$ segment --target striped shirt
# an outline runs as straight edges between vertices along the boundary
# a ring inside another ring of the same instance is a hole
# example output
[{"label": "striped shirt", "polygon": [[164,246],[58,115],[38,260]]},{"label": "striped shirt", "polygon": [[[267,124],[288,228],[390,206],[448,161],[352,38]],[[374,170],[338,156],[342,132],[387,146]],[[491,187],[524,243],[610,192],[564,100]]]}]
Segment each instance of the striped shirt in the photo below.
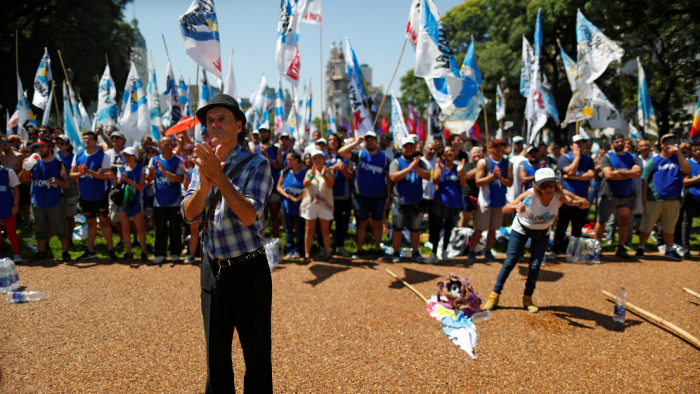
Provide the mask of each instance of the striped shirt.
[{"label": "striped shirt", "polygon": [[[213,258],[220,259],[234,258],[254,251],[265,245],[263,211],[268,202],[273,185],[269,162],[262,156],[258,156],[247,163],[244,167],[231,181],[235,189],[250,201],[256,214],[256,219],[252,225],[246,227],[228,206],[226,201],[223,197],[212,214],[209,224],[203,236],[203,253]],[[227,174],[241,161],[254,153],[242,149],[238,144],[229,155],[225,161],[223,172]],[[199,168],[195,167],[189,187],[185,194],[181,207],[181,212],[184,219],[184,202],[196,191],[200,184],[199,173]],[[210,205],[217,190],[215,185],[206,197],[205,210],[190,221],[184,220],[189,223],[195,222],[202,217],[206,208]]]}]

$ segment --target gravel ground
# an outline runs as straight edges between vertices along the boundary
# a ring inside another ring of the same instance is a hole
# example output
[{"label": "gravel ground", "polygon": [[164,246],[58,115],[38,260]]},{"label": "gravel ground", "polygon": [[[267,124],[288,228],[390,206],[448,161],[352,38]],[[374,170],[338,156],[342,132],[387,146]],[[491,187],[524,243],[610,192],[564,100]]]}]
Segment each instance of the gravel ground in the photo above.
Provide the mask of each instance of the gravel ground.
[{"label": "gravel ground", "polygon": [[[307,266],[288,261],[273,271],[273,376],[276,393],[373,393],[394,392],[421,393],[460,389],[481,392],[700,392],[700,350],[658,327],[630,313],[624,326],[611,321],[613,306],[601,293],[602,288],[614,293],[622,284],[627,288],[631,302],[674,323],[700,338],[700,300],[681,291],[682,286],[700,291],[699,261],[666,262],[649,253],[643,262],[610,262],[595,266],[551,262],[542,270],[534,300],[542,309],[538,315],[525,312],[519,305],[527,269],[524,263],[514,269],[501,297],[501,309],[494,312],[492,320],[479,324],[475,361],[448,340],[438,322],[429,317],[421,300],[384,272],[387,267],[427,296],[434,293],[437,281],[454,271],[468,277],[485,300],[500,269],[500,263],[469,265],[465,260],[431,266],[406,262],[395,264],[359,260],[333,264],[313,262]],[[24,304],[0,303],[0,391],[11,393],[112,392],[203,392],[206,375],[204,343],[199,296],[199,267],[176,264],[153,266],[99,262],[27,264],[17,267],[21,283],[29,289],[46,292],[46,300]],[[238,391],[242,393],[242,378],[245,371],[242,354],[236,338],[232,349]]]}]

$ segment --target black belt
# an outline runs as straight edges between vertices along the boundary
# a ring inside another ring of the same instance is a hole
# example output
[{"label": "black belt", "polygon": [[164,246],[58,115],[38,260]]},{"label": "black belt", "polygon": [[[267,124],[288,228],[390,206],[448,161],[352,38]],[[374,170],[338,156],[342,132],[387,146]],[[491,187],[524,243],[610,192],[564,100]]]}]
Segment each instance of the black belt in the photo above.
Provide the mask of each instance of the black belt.
[{"label": "black belt", "polygon": [[247,254],[232,258],[226,259],[216,259],[212,257],[207,256],[211,264],[217,264],[221,267],[229,267],[247,260],[254,257],[265,254],[265,248],[264,246],[256,250]]}]

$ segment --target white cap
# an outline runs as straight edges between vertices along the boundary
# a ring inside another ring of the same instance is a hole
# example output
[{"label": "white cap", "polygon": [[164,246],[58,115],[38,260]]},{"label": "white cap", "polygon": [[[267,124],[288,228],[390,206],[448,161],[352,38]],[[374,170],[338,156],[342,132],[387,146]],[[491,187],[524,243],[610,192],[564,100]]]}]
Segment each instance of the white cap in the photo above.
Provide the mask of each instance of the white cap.
[{"label": "white cap", "polygon": [[416,141],[412,138],[409,136],[406,137],[405,136],[401,142],[401,147],[405,146],[407,144],[414,144],[415,146]]},{"label": "white cap", "polygon": [[365,139],[367,137],[372,137],[377,138],[377,134],[373,131],[369,131],[364,135]]},{"label": "white cap", "polygon": [[538,186],[545,182],[552,181],[552,182],[556,181],[556,175],[554,171],[550,168],[541,168],[536,171],[535,176],[535,182]]},{"label": "white cap", "polygon": [[519,136],[515,136],[512,141],[514,144],[519,142],[523,142],[524,141],[523,137]]},{"label": "white cap", "polygon": [[575,143],[579,141],[584,141],[588,139],[584,136],[580,134],[576,134],[578,135],[574,135],[572,139],[572,142]]},{"label": "white cap", "polygon": [[529,154],[532,150],[539,151],[539,148],[533,145],[531,145],[531,147],[530,145],[526,151],[526,154]]},{"label": "white cap", "polygon": [[259,134],[259,130],[257,129],[256,129],[252,131],[252,134]]},{"label": "white cap", "polygon": [[127,147],[123,149],[122,153],[125,154],[131,155],[133,156],[137,156],[137,152],[135,148],[133,147]]},{"label": "white cap", "polygon": [[279,138],[286,137],[290,137],[290,134],[287,132],[282,132],[279,137]]},{"label": "white cap", "polygon": [[316,144],[320,144],[322,143],[327,145],[328,144],[326,139],[324,138],[319,138],[316,142]]},{"label": "white cap", "polygon": [[323,156],[324,154],[324,152],[320,150],[314,150],[311,152],[311,156],[312,158],[316,156],[317,155],[319,155]]}]

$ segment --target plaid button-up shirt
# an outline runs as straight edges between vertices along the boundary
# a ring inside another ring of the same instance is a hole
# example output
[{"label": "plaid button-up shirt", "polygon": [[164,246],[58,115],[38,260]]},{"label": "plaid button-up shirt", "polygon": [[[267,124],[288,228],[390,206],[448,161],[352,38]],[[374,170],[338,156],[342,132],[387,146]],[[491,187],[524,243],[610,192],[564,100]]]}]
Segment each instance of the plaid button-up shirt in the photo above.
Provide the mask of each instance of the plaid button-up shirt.
[{"label": "plaid button-up shirt", "polygon": [[[250,201],[256,214],[256,220],[251,226],[245,226],[229,207],[223,197],[213,213],[208,226],[203,237],[203,254],[218,259],[224,259],[237,257],[254,251],[267,244],[264,234],[265,224],[262,218],[263,212],[273,188],[273,179],[271,175],[270,164],[264,157],[259,155],[248,163],[244,167],[231,181],[235,189]],[[229,155],[225,161],[223,172],[227,174],[241,161],[254,153],[242,149],[238,144]],[[181,212],[184,219],[184,202],[196,191],[200,184],[199,170],[197,166],[193,172],[191,182],[181,205]],[[211,203],[218,188],[214,186],[207,196],[205,210],[191,221],[184,220],[191,223],[201,218],[208,207]]]}]

